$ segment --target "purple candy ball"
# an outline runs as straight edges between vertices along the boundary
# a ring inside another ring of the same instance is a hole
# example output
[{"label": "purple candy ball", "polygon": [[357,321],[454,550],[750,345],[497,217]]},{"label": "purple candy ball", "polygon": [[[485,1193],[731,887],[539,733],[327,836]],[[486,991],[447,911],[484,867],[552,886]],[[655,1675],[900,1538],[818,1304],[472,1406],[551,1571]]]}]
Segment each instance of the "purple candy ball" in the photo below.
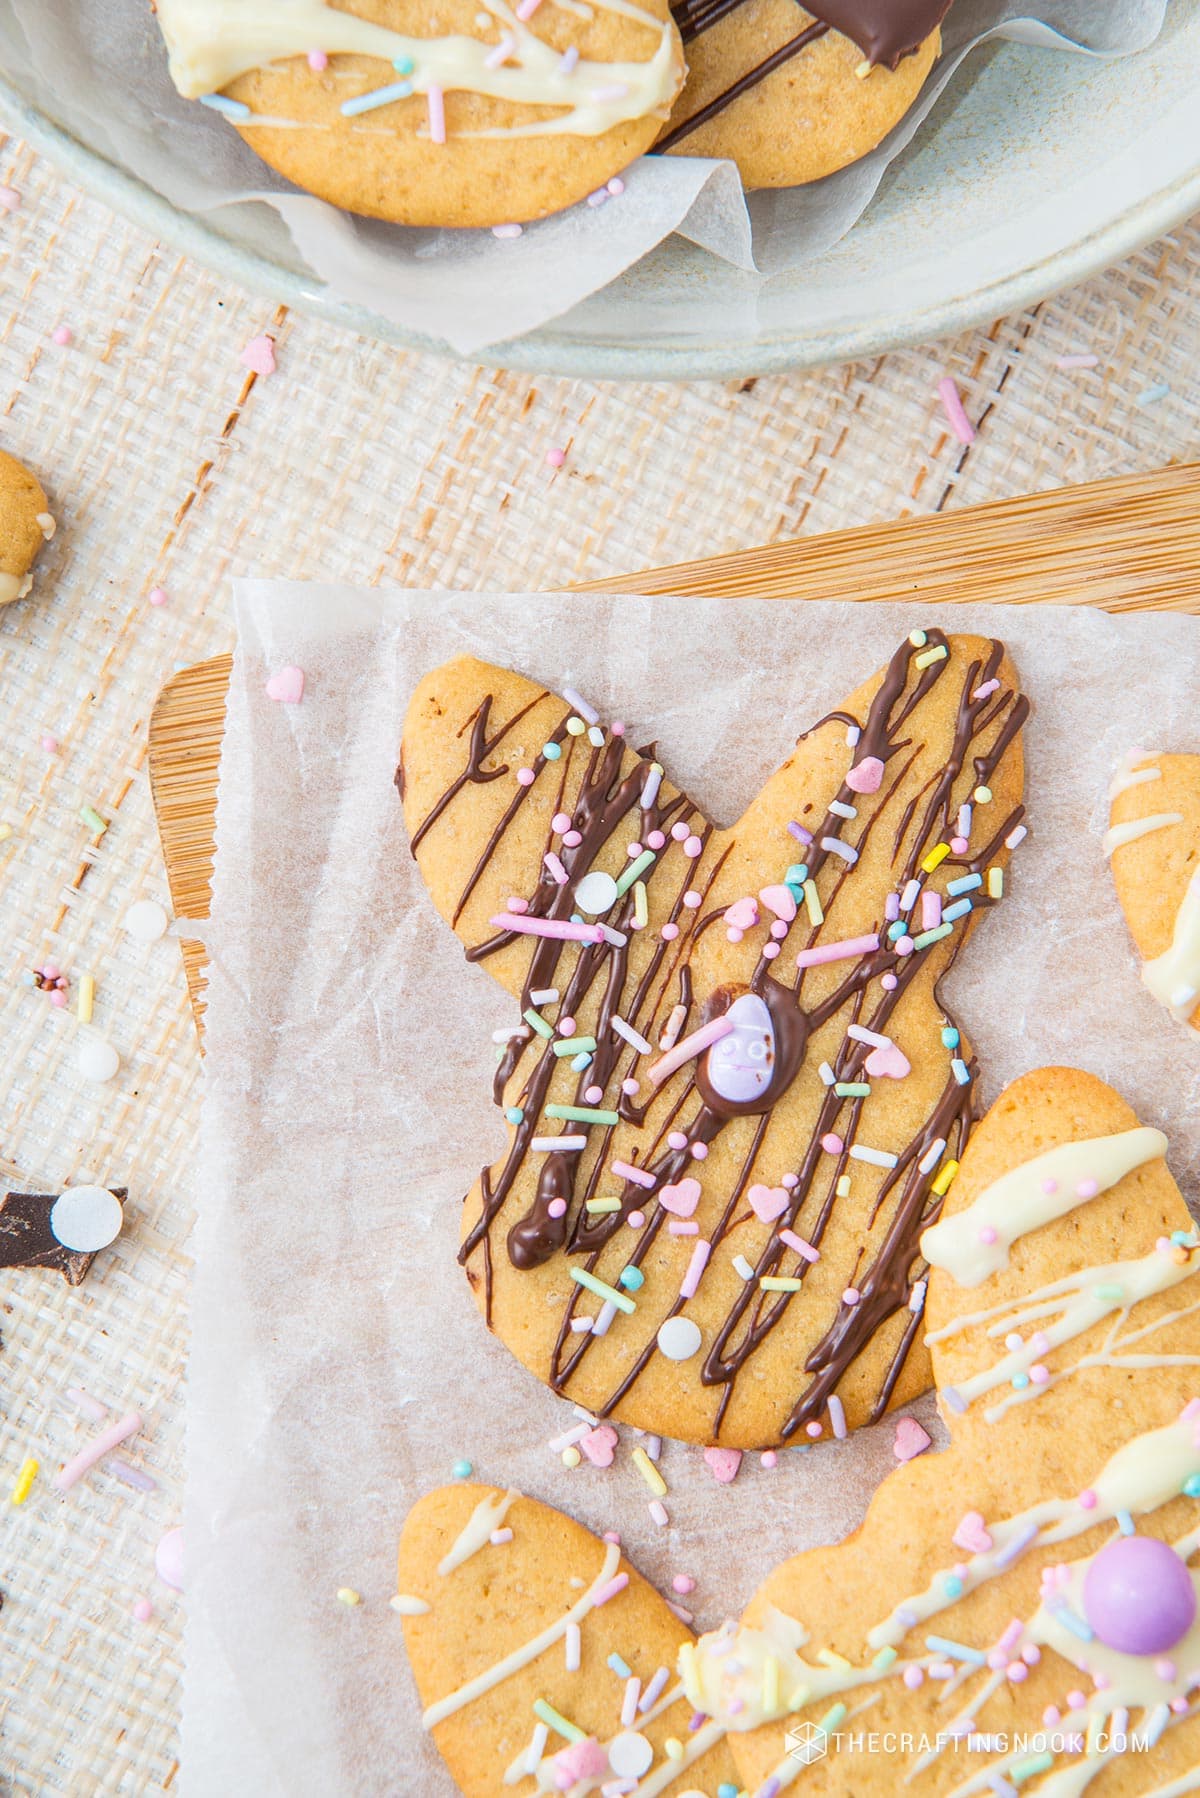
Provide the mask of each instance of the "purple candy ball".
[{"label": "purple candy ball", "polygon": [[1155,1538],[1136,1535],[1116,1538],[1096,1555],[1083,1581],[1083,1606],[1087,1621],[1102,1644],[1135,1655],[1160,1654],[1175,1646],[1189,1631],[1196,1613],[1196,1595],[1191,1575],[1183,1561],[1169,1545]]}]

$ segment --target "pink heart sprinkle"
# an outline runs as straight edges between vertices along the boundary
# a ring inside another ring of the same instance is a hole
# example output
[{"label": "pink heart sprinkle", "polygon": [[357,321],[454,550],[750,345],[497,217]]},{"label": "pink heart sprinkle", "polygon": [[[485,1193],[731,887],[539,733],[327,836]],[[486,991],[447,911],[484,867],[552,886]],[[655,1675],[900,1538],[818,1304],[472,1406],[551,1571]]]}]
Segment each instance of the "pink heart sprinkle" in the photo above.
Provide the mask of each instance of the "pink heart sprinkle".
[{"label": "pink heart sprinkle", "polygon": [[850,769],[845,778],[845,784],[853,791],[860,794],[870,794],[879,790],[885,770],[883,760],[874,756],[867,756]]},{"label": "pink heart sprinkle", "polygon": [[747,1195],[750,1206],[760,1221],[769,1222],[780,1216],[789,1206],[789,1195],[784,1187],[771,1188],[759,1183],[751,1186]]},{"label": "pink heart sprinkle", "polygon": [[878,1046],[872,1049],[865,1062],[865,1072],[870,1076],[902,1079],[911,1072],[911,1064],[901,1050],[893,1042],[883,1046]]},{"label": "pink heart sprinkle", "polygon": [[239,362],[257,376],[266,377],[275,373],[277,366],[274,351],[274,340],[266,335],[260,335],[251,340],[240,353]]},{"label": "pink heart sprinkle", "polygon": [[763,906],[785,923],[789,923],[796,917],[797,907],[795,897],[785,884],[770,885],[759,892],[759,899]]},{"label": "pink heart sprinkle", "polygon": [[752,897],[743,897],[731,904],[724,913],[724,922],[731,928],[743,931],[754,928],[758,921],[759,915],[757,901]]},{"label": "pink heart sprinkle", "polygon": [[932,1438],[919,1422],[910,1416],[904,1416],[897,1420],[893,1450],[894,1457],[901,1462],[906,1462],[918,1456],[931,1446]]},{"label": "pink heart sprinkle", "polygon": [[665,1186],[658,1194],[659,1203],[668,1211],[674,1215],[683,1218],[691,1217],[696,1210],[701,1194],[701,1186],[699,1181],[689,1176],[674,1184]]},{"label": "pink heart sprinkle", "polygon": [[580,1440],[579,1446],[584,1456],[595,1466],[603,1468],[612,1464],[618,1440],[617,1432],[608,1425],[601,1425],[591,1431]]},{"label": "pink heart sprinkle", "polygon": [[712,1447],[704,1449],[704,1459],[717,1483],[730,1484],[736,1477],[742,1461],[742,1451],[728,1448]]},{"label": "pink heart sprinkle", "polygon": [[969,1553],[978,1554],[987,1552],[993,1545],[993,1539],[986,1527],[983,1515],[976,1511],[968,1511],[962,1518],[955,1531],[952,1539],[955,1544]]},{"label": "pink heart sprinkle", "polygon": [[299,704],[304,691],[305,679],[303,671],[294,665],[288,665],[269,677],[265,684],[265,690],[268,697],[281,704]]}]

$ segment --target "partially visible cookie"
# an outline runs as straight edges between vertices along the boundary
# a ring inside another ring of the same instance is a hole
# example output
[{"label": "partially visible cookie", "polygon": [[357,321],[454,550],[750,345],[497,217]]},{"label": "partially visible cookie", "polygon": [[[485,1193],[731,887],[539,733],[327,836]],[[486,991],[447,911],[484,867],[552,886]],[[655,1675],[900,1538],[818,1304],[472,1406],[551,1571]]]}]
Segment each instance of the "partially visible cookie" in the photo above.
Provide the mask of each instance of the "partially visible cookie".
[{"label": "partially visible cookie", "polygon": [[1160,754],[1133,749],[1119,767],[1111,787],[1110,826],[1103,845],[1111,861],[1117,894],[1135,943],[1143,959],[1143,979],[1156,998],[1195,1033],[1200,1034],[1200,755]]},{"label": "partially visible cookie", "polygon": [[418,1501],[405,1522],[399,1548],[397,1599],[425,1723],[465,1798],[501,1798],[504,1793],[625,1791],[714,1794],[736,1775],[719,1725],[696,1726],[676,1671],[680,1647],[695,1640],[662,1598],[625,1560],[618,1544],[600,1539],[563,1514],[519,1494],[466,1484],[439,1488]]},{"label": "partially visible cookie", "polygon": [[747,189],[788,187],[814,181],[860,159],[876,146],[911,108],[940,50],[940,24],[949,0],[918,0],[906,7],[814,3],[807,12],[784,0],[675,0],[675,15],[684,43],[689,75],[657,148],[676,154],[725,158],[735,161]]},{"label": "partially visible cookie", "polygon": [[158,0],[158,18],[171,54],[171,74],[180,92],[221,109],[262,159],[303,188],[355,213],[413,225],[475,226],[532,220],[563,209],[597,190],[652,146],[684,77],[680,40],[665,0],[522,0],[512,9],[496,0],[360,0],[328,7],[315,0],[259,0],[241,9],[200,7],[191,0]]},{"label": "partially visible cookie", "polygon": [[53,536],[56,528],[45,493],[34,476],[10,455],[0,451],[0,606],[28,595],[32,585],[31,569],[40,550]]},{"label": "partially visible cookie", "polygon": [[933,1797],[1025,1793],[1040,1798],[1182,1794],[1195,1788],[1200,1766],[1198,1573],[1190,1566],[1200,1537],[1200,1249],[1195,1228],[1162,1156],[1167,1143],[1102,1082],[1074,1069],[1043,1069],[1015,1081],[974,1131],[942,1220],[922,1238],[931,1266],[927,1314],[934,1369],[953,1443],[890,1474],[874,1497],[863,1527],[839,1546],[798,1554],[770,1574],[736,1627],[708,1635],[681,1663],[692,1702],[726,1726],[743,1787],[758,1794],[788,1783],[805,1745],[822,1749],[803,1770],[803,1791],[818,1798],[885,1798],[910,1790]]}]

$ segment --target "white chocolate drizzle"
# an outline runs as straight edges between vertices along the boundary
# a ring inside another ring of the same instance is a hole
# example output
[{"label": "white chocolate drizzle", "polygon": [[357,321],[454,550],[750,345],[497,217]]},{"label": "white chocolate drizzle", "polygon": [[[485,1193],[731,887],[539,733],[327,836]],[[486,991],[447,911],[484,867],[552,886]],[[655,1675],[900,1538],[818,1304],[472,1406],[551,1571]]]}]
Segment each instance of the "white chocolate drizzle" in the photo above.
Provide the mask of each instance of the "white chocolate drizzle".
[{"label": "white chocolate drizzle", "polygon": [[487,1544],[492,1531],[499,1528],[511,1505],[520,1495],[511,1489],[501,1494],[493,1491],[477,1504],[470,1517],[449,1551],[438,1564],[438,1574],[443,1577],[448,1576]]},{"label": "white chocolate drizzle", "polygon": [[921,1250],[931,1265],[946,1270],[961,1287],[975,1287],[1007,1265],[1012,1244],[1022,1236],[1065,1215],[1099,1193],[1111,1189],[1131,1171],[1166,1154],[1167,1140],[1161,1131],[1141,1126],[1111,1136],[1067,1142],[1014,1168],[989,1185],[967,1208],[928,1228],[921,1237]]},{"label": "white chocolate drizzle", "polygon": [[1143,964],[1143,978],[1152,993],[1181,1022],[1189,1024],[1200,993],[1200,867],[1192,874],[1175,922],[1171,946],[1160,956]]},{"label": "white chocolate drizzle", "polygon": [[32,575],[28,574],[21,576],[0,572],[0,607],[26,597],[32,587]]},{"label": "white chocolate drizzle", "polygon": [[1172,812],[1153,814],[1114,825],[1105,832],[1101,842],[1105,857],[1110,859],[1116,850],[1156,831],[1183,822],[1182,814]]},{"label": "white chocolate drizzle", "polygon": [[1161,778],[1161,770],[1154,762],[1154,757],[1159,753],[1138,749],[1130,749],[1118,763],[1108,790],[1109,799],[1114,800],[1122,793],[1139,785]]},{"label": "white chocolate drizzle", "polygon": [[[256,69],[319,48],[329,55],[356,54],[413,66],[409,79],[414,93],[466,91],[516,105],[561,108],[553,116],[469,134],[490,137],[566,134],[597,137],[621,124],[651,116],[666,116],[683,77],[672,20],[651,14],[630,0],[597,0],[601,10],[644,26],[659,35],[655,50],[647,60],[599,62],[582,58],[564,71],[561,53],[539,38],[503,0],[487,0],[487,9],[514,43],[508,60],[496,62],[495,43],[462,35],[423,38],[406,35],[314,0],[158,0],[158,17],[168,49],[171,78],[182,96],[197,98],[221,91],[237,78]],[[238,123],[262,127],[275,122],[253,114]]]}]

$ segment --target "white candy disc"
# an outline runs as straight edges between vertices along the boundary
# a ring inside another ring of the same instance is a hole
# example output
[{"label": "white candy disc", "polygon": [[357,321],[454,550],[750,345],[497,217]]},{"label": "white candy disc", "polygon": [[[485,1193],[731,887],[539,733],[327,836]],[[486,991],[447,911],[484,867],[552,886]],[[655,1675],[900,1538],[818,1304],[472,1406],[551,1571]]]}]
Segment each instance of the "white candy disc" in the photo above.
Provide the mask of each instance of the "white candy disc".
[{"label": "white candy disc", "polygon": [[94,1253],[114,1242],[122,1229],[123,1215],[121,1202],[112,1192],[99,1186],[82,1185],[64,1190],[51,1208],[49,1222],[51,1233],[64,1248],[77,1253]]},{"label": "white candy disc", "polygon": [[81,1041],[78,1057],[79,1072],[86,1078],[99,1083],[105,1083],[114,1077],[120,1066],[120,1056],[114,1047],[105,1038],[98,1036],[88,1036]]},{"label": "white candy disc", "polygon": [[652,1765],[655,1751],[646,1736],[637,1731],[626,1731],[617,1735],[608,1745],[608,1756],[611,1769],[618,1778],[640,1778]]},{"label": "white candy disc", "polygon": [[124,927],[127,933],[139,942],[148,943],[158,940],[165,934],[168,926],[168,916],[163,907],[152,899],[135,902],[128,910],[124,919]]},{"label": "white candy disc", "polygon": [[666,1319],[658,1330],[657,1339],[659,1350],[668,1358],[675,1361],[683,1361],[689,1359],[697,1353],[701,1345],[702,1337],[700,1329],[693,1319],[680,1315]]},{"label": "white candy disc", "polygon": [[606,872],[595,870],[582,877],[575,889],[574,898],[579,910],[592,916],[607,912],[615,903],[618,897],[617,884],[614,878]]}]

